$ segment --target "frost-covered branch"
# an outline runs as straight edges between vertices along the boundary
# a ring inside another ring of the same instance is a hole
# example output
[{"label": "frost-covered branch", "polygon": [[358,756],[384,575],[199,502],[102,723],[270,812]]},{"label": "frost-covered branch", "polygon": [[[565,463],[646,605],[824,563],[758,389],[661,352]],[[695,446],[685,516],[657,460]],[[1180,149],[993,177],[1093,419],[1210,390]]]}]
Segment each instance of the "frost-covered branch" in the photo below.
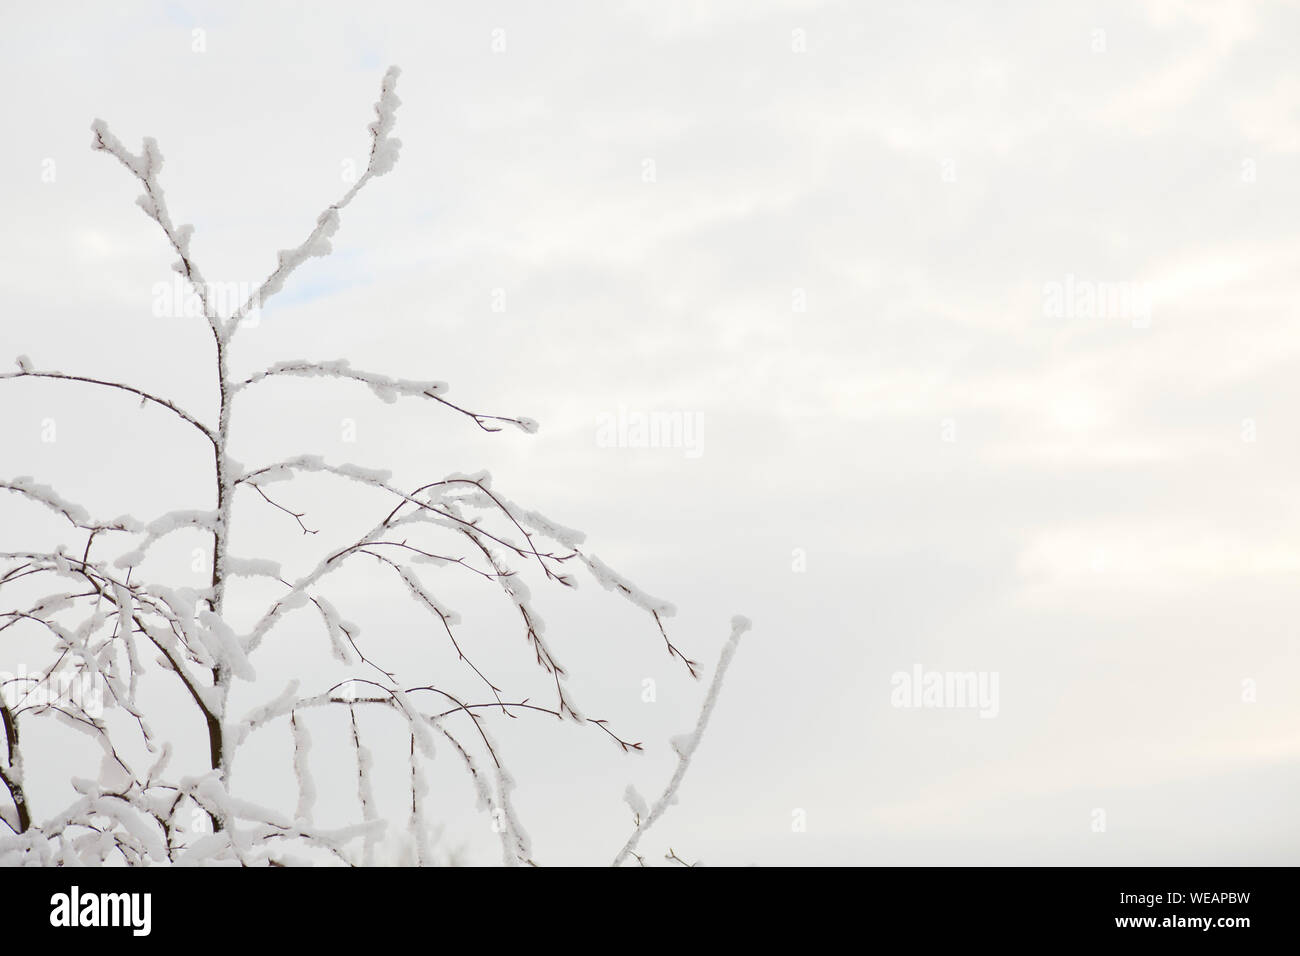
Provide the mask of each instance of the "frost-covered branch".
[{"label": "frost-covered branch", "polygon": [[442,381],[423,381],[395,378],[378,373],[353,369],[346,358],[332,361],[315,362],[304,360],[281,362],[231,385],[232,395],[275,376],[310,378],[316,377],[359,382],[367,386],[380,400],[390,404],[403,396],[431,399],[470,418],[484,431],[493,432],[500,430],[500,426],[491,423],[511,424],[528,433],[535,433],[539,427],[531,418],[501,416],[471,411],[448,401],[444,396],[448,386]]},{"label": "frost-covered branch", "polygon": [[[517,504],[494,489],[488,473],[454,473],[405,492],[386,471],[301,455],[248,471],[230,455],[232,402],[245,390],[274,377],[315,377],[364,385],[385,403],[404,397],[436,401],[492,433],[507,425],[536,432],[532,419],[485,414],[449,402],[443,382],[396,378],[338,361],[283,360],[240,380],[229,373],[231,343],[243,320],[279,290],[306,259],[329,254],[341,213],[368,181],[392,169],[401,144],[392,135],[398,104],[395,66],[383,77],[366,169],[358,181],[320,215],[302,243],[279,253],[275,269],[233,315],[218,315],[190,250],[191,226],[174,224],[159,181],[162,156],[151,137],[133,154],[97,119],[92,146],[119,160],[144,188],[137,204],[158,224],[179,260],[173,266],[196,292],[214,339],[215,415],[209,418],[129,383],[34,368],[24,355],[4,377],[70,381],[121,391],[161,408],[200,432],[211,444],[209,499],[143,522],[127,516],[104,522],[30,477],[1,479],[0,488],[66,518],[72,540],[51,550],[18,546],[0,553],[0,648],[43,641],[50,665],[37,673],[0,678],[0,824],[0,865],[291,865],[317,862],[372,863],[384,828],[385,765],[370,748],[397,739],[410,753],[397,782],[418,863],[430,862],[426,767],[445,740],[469,777],[478,809],[491,814],[506,865],[534,864],[532,843],[512,802],[515,783],[488,726],[532,714],[596,727],[626,754],[644,749],[601,718],[583,716],[572,694],[570,669],[560,663],[527,578],[571,592],[585,569],[596,582],[651,617],[670,654],[698,677],[698,665],[672,643],[663,624],[674,606],[643,591],[585,548],[585,536]],[[244,485],[312,536],[322,529],[268,488],[310,472],[326,474],[384,494],[384,515],[370,530],[289,571],[268,556],[231,554],[230,534],[250,497],[235,494]],[[408,640],[378,654],[366,634],[325,596],[333,574],[358,557],[375,562],[386,582],[424,611],[418,636],[461,665],[431,679],[405,674],[401,653],[424,654]],[[555,687],[554,706],[532,702],[532,692],[505,691],[433,577],[454,567],[490,584],[518,618],[537,681]],[[309,628],[323,627],[325,639],[313,647],[353,675],[316,693],[303,693],[296,678],[268,696],[258,670],[265,639],[275,626],[290,632],[289,611],[311,605]],[[49,720],[94,741],[99,772],[67,779],[70,803],[38,820],[27,794],[56,792],[32,775],[53,765],[24,758],[21,730],[32,720]],[[291,742],[294,791],[287,807],[253,805],[235,787],[238,756],[251,733],[272,726]],[[359,821],[336,829],[321,828],[313,819],[317,790],[312,763],[347,768],[346,749],[354,759]],[[744,627],[738,618],[693,735],[678,742],[679,768],[656,807],[638,812],[638,830],[619,860],[672,801],[716,699],[723,673]],[[157,543],[182,530],[211,536],[211,584],[188,586],[206,556],[186,570],[168,566]],[[223,604],[227,589],[248,578],[282,590],[246,631],[233,628]],[[176,732],[204,729],[208,770],[190,777],[170,771],[178,751]],[[346,706],[351,733],[319,742],[311,721]],[[91,697],[59,696],[63,672],[94,681]],[[240,720],[231,716],[231,702],[253,693],[253,708]],[[169,703],[158,711],[159,688]]]},{"label": "frost-covered branch", "polygon": [[0,479],[0,489],[12,491],[44,506],[64,516],[74,527],[92,532],[105,531],[116,531],[133,532],[141,530],[140,524],[133,519],[125,516],[107,522],[92,520],[85,508],[62,497],[49,486],[36,483],[30,477],[23,476],[10,479]]},{"label": "frost-covered branch", "polygon": [[94,135],[92,149],[105,151],[119,160],[136,178],[144,188],[144,192],[137,200],[137,205],[161,227],[168,241],[179,258],[172,268],[185,278],[199,299],[205,319],[219,343],[221,337],[220,320],[212,308],[206,284],[197,265],[192,258],[189,248],[194,226],[187,224],[176,226],[172,222],[158,176],[164,161],[155,138],[145,136],[141,153],[137,155],[130,152],[111,132],[103,120],[95,119],[91,128]]},{"label": "frost-covered branch", "polygon": [[367,168],[345,195],[319,215],[315,226],[304,241],[296,247],[280,251],[276,268],[224,325],[219,335],[228,342],[237,331],[240,324],[252,310],[261,308],[270,297],[282,289],[289,276],[308,258],[327,256],[332,250],[330,239],[339,228],[339,213],[371,179],[389,172],[397,162],[401,141],[390,135],[396,121],[396,110],[401,102],[395,91],[400,69],[393,65],[386,73],[382,81],[380,98],[375,105],[377,120],[369,125],[372,142]]},{"label": "frost-covered branch", "polygon": [[20,356],[18,360],[20,372],[0,373],[0,380],[25,378],[48,379],[92,384],[124,391],[138,396],[143,404],[150,402],[166,410],[198,430],[210,442],[215,443],[217,439],[212,429],[171,401],[144,391],[131,385],[84,376],[73,375],[54,371],[33,371],[25,356]]},{"label": "frost-covered branch", "polygon": [[[659,820],[670,806],[676,802],[676,793],[688,769],[717,701],[725,675],[743,634],[751,628],[751,621],[739,615],[732,619],[732,632],[720,655],[718,664],[694,729],[691,733],[674,738],[671,743],[678,755],[678,762],[674,772],[663,792],[646,814],[638,813],[638,825],[626,843],[613,860],[612,866],[618,866],[634,851],[645,832]],[[629,788],[629,796],[636,792]]]}]

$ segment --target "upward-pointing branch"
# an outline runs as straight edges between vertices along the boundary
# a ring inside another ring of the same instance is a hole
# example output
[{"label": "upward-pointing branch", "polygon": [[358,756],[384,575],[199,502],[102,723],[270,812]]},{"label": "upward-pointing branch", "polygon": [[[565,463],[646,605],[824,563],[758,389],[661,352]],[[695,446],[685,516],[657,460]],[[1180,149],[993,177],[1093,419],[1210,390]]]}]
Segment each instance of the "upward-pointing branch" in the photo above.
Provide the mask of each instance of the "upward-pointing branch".
[{"label": "upward-pointing branch", "polygon": [[634,852],[642,836],[664,813],[675,801],[675,795],[689,767],[691,759],[700,741],[718,697],[724,677],[741,637],[751,626],[751,622],[745,617],[738,615],[732,618],[732,632],[720,655],[716,671],[694,729],[690,734],[675,738],[671,742],[678,755],[678,765],[671,779],[645,819],[640,821],[636,829],[611,864],[616,867]]},{"label": "upward-pointing branch", "polygon": [[136,202],[149,217],[158,223],[179,259],[172,268],[185,277],[200,300],[204,316],[217,342],[221,340],[219,320],[212,308],[206,284],[188,249],[194,226],[187,224],[174,226],[167,208],[162,187],[157,178],[164,161],[156,141],[151,137],[144,138],[142,152],[138,156],[132,153],[110,132],[104,120],[96,119],[91,126],[94,136],[92,149],[107,151],[116,158],[139,180],[145,191]]},{"label": "upward-pointing branch", "polygon": [[241,323],[253,309],[260,309],[267,299],[281,289],[291,273],[308,258],[328,255],[333,249],[328,239],[338,230],[340,210],[347,206],[361,189],[371,178],[382,175],[392,169],[397,160],[401,142],[389,135],[395,124],[395,112],[401,102],[394,91],[400,68],[391,66],[382,80],[380,100],[375,103],[377,120],[369,125],[372,145],[366,170],[341,199],[327,208],[317,219],[316,226],[298,247],[278,252],[278,266],[225,324],[219,337],[229,342]]}]

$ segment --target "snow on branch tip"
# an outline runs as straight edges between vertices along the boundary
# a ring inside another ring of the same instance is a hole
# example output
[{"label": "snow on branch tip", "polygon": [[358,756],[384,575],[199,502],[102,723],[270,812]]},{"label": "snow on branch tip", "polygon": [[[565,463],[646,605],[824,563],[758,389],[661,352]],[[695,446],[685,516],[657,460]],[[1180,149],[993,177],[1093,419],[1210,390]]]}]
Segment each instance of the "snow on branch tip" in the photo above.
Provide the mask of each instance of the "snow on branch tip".
[{"label": "snow on branch tip", "polygon": [[396,93],[396,83],[401,70],[393,65],[384,74],[379,100],[374,104],[376,119],[367,126],[372,141],[367,168],[355,184],[338,200],[318,215],[313,229],[300,245],[278,251],[276,268],[232,315],[223,321],[217,314],[208,298],[204,281],[190,254],[191,224],[173,225],[158,177],[164,159],[155,138],[144,137],[140,154],[133,153],[113,134],[104,120],[97,118],[91,124],[93,149],[107,152],[120,161],[145,188],[136,202],[148,216],[159,224],[179,258],[173,268],[188,280],[199,297],[205,317],[220,342],[228,341],[245,317],[282,289],[292,273],[309,258],[328,256],[332,251],[331,239],[339,227],[339,213],[370,179],[391,171],[399,156],[402,141],[391,135],[396,123],[396,111],[401,102]]}]

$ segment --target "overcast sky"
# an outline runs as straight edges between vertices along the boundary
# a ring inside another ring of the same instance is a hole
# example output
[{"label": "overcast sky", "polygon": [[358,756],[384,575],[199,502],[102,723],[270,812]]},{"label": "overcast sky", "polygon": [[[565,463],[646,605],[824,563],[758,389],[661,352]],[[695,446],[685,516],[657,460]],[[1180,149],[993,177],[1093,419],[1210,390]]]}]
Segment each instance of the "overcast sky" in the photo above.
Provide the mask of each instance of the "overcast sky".
[{"label": "overcast sky", "polygon": [[[0,42],[5,146],[0,155],[0,360],[136,382],[212,417],[211,341],[202,322],[153,315],[154,290],[174,260],[124,168],[89,145],[97,116],[132,149],[156,137],[173,218],[196,226],[192,250],[210,281],[259,283],[364,163],[382,72],[399,64],[401,161],[345,209],[332,256],[306,263],[231,357],[237,374],[289,358],[341,359],[388,374],[450,382],[452,401],[540,421],[540,432],[485,435],[464,419],[414,401],[383,405],[362,388],[296,379],[270,385],[237,412],[232,455],[250,467],[301,452],[391,470],[401,486],[486,467],[509,498],[586,532],[592,550],[651,593],[677,603],[671,636],[711,671],[735,613],[753,620],[677,805],[642,848],[715,864],[1300,863],[1300,654],[1297,650],[1300,306],[1300,76],[1294,54],[1300,11],[1293,3],[731,3],[5,4]],[[540,863],[609,862],[631,828],[623,787],[657,794],[674,765],[667,738],[692,726],[704,689],[670,660],[652,622],[587,580],[576,593],[532,585],[578,700],[648,749],[629,758],[592,727],[494,720]],[[101,516],[213,506],[204,447],[163,415],[111,394],[45,382],[0,382],[0,477],[34,475]],[[231,547],[300,573],[389,510],[381,500],[308,479],[280,495],[323,531],[313,539],[256,498],[242,500]],[[335,603],[393,653],[434,636],[385,577],[362,571],[338,582]],[[894,707],[893,674],[915,670],[997,674],[998,710]],[[518,696],[548,694],[512,619],[465,605],[467,642],[487,649]],[[500,857],[453,756],[433,796],[449,847],[475,863]],[[268,652],[266,697],[284,674],[324,680],[297,645],[320,648],[319,623],[302,618]],[[278,743],[253,744],[234,784],[268,800],[291,784]],[[696,429],[674,447],[627,447],[600,424],[666,414]],[[15,499],[0,501],[0,536],[8,549],[58,527]],[[321,727],[317,751],[349,759],[342,728]],[[230,603],[237,624],[269,594],[250,587]],[[336,803],[346,810],[356,783],[340,775]]]}]

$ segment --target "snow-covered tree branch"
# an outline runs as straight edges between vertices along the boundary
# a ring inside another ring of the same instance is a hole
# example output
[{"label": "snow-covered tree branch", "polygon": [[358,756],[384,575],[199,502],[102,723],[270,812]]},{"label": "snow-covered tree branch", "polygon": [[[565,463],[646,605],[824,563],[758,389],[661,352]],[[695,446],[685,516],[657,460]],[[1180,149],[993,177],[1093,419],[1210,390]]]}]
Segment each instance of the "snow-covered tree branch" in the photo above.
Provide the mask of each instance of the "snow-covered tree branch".
[{"label": "snow-covered tree branch", "polygon": [[[93,518],[85,508],[26,476],[0,476],[5,507],[43,509],[60,517],[69,539],[51,551],[6,541],[0,553],[0,655],[18,635],[46,655],[35,668],[0,682],[0,825],[0,863],[81,864],[370,864],[386,824],[376,798],[379,770],[363,713],[383,713],[390,733],[409,753],[398,784],[409,792],[409,825],[416,863],[431,863],[428,769],[439,755],[454,760],[468,774],[481,809],[494,817],[505,864],[538,862],[511,797],[516,782],[506,767],[488,716],[566,721],[598,730],[625,754],[651,748],[611,720],[586,714],[571,686],[572,664],[562,663],[527,577],[563,593],[588,578],[644,614],[650,640],[693,678],[703,669],[671,640],[666,624],[675,608],[642,590],[587,549],[583,535],[512,501],[485,472],[435,475],[403,487],[388,472],[303,454],[246,467],[231,457],[233,406],[268,378],[310,377],[363,385],[386,403],[410,397],[456,412],[487,433],[509,424],[530,434],[538,428],[530,418],[473,411],[448,399],[446,383],[395,378],[335,361],[284,360],[253,373],[232,374],[232,352],[240,327],[311,258],[330,255],[342,212],[371,180],[393,170],[402,144],[395,137],[398,69],[383,76],[366,169],[353,186],[320,214],[301,242],[279,252],[274,268],[241,306],[221,315],[191,248],[192,226],[175,224],[159,178],[164,158],[152,137],[133,153],[98,119],[91,146],[119,160],[143,190],[136,202],[162,232],[179,272],[198,298],[211,338],[210,361],[215,384],[210,408],[192,410],[140,387],[87,374],[38,369],[25,355],[0,379],[41,388],[95,386],[107,402],[126,395],[203,435],[211,485],[195,490],[193,507],[149,517]],[[331,519],[293,506],[292,482],[312,474],[378,494],[384,503],[346,545],[323,548],[315,565],[290,571],[276,561],[231,550],[235,514],[254,510],[314,537]],[[389,582],[394,600],[409,599],[471,683],[469,691],[376,652],[359,625],[342,616],[329,589],[345,567],[366,562]],[[462,575],[495,593],[523,639],[517,655],[553,697],[536,702],[493,675],[504,662],[479,652],[438,582]],[[65,805],[38,805],[28,782],[51,765],[53,754],[26,751],[30,724],[53,720],[93,741],[98,766],[67,781],[71,796]],[[284,807],[262,806],[244,797],[235,769],[240,748],[261,732],[284,734],[297,788]],[[650,809],[628,788],[638,827],[614,861],[623,862],[672,803],[717,699],[724,673],[748,623],[737,617],[693,731],[675,743],[680,763],[661,796]],[[278,640],[294,642],[295,653],[317,652],[355,673],[345,681],[312,686],[305,673],[284,686],[258,677],[261,661]],[[320,825],[313,765],[322,753],[353,768],[356,815],[346,827]],[[202,588],[178,585],[156,559],[168,537],[199,534],[211,544]],[[247,628],[234,625],[227,599],[238,581],[249,588],[246,605],[271,589],[274,595]],[[328,740],[312,721],[326,711],[347,716],[343,738]],[[186,735],[206,742],[199,772],[176,748]],[[236,712],[235,699],[261,702]]]}]

